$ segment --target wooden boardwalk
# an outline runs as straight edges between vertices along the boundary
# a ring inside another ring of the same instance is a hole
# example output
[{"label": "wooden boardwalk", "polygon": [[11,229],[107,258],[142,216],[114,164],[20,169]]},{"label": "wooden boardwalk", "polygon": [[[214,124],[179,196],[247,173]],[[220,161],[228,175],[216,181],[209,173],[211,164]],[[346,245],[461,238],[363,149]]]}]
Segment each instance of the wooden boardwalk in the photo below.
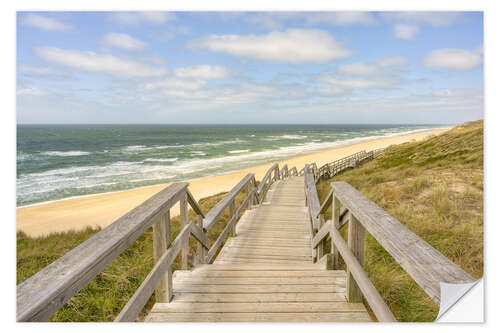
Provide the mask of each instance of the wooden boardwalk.
[{"label": "wooden boardwalk", "polygon": [[[157,302],[145,320],[153,322],[203,321],[284,322],[371,321],[371,317],[363,304],[367,302],[376,321],[395,322],[396,318],[364,270],[365,252],[365,234],[369,233],[395,260],[436,304],[441,304],[441,283],[454,284],[473,283],[475,279],[346,182],[330,182],[331,189],[323,202],[319,201],[316,184],[320,178],[327,178],[376,158],[382,150],[359,152],[319,167],[307,164],[300,171],[295,167],[272,165],[258,185],[253,173],[247,174],[219,201],[207,212],[203,212],[184,181],[170,185],[17,286],[17,321],[46,321],[149,228],[153,229],[154,266],[115,319],[119,322],[136,320],[154,292]],[[180,232],[172,240],[170,210],[177,203],[180,208]],[[207,234],[227,210],[229,219],[215,241],[210,241]],[[180,253],[182,269],[172,274],[172,264]],[[196,241],[196,252],[190,247],[189,240]],[[245,198],[236,205],[236,199],[241,193]],[[347,238],[339,232],[342,228],[347,229]],[[346,270],[339,270],[342,257]],[[187,212],[190,206],[195,218]],[[195,268],[189,272],[189,261]]]},{"label": "wooden boardwalk", "polygon": [[345,298],[346,286],[346,272],[342,270],[326,270],[324,265],[312,264],[311,235],[309,213],[305,203],[304,176],[297,176],[275,182],[269,190],[263,203],[246,211],[237,224],[235,236],[229,238],[212,264],[199,266],[191,271],[176,271],[173,276],[173,298],[170,303],[156,303],[145,321],[195,321],[286,322],[371,321],[370,317],[362,303],[348,303]]}]

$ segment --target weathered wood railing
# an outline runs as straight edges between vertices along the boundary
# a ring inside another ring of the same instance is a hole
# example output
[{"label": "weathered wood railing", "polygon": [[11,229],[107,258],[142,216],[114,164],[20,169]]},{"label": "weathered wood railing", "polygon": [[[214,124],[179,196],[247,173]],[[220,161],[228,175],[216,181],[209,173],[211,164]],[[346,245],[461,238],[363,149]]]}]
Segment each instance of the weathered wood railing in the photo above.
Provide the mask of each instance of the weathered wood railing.
[{"label": "weathered wood railing", "polygon": [[356,167],[362,163],[366,161],[371,160],[377,157],[384,152],[385,148],[381,148],[367,152],[365,150],[356,153],[335,161],[325,164],[318,169],[318,172],[314,172],[316,183],[321,178],[325,179],[330,178],[343,171],[348,168]]},{"label": "weathered wood railing", "polygon": [[[258,188],[253,174],[248,174],[223,197],[208,213],[204,214],[201,208],[188,189],[188,183],[177,183],[169,186],[123,216],[69,252],[17,286],[17,321],[46,321],[74,295],[85,286],[111,262],[125,250],[149,228],[153,228],[154,267],[117,317],[115,321],[134,321],[154,291],[157,302],[170,302],[172,295],[172,262],[181,252],[181,269],[188,269],[188,260],[194,257],[194,265],[211,263],[229,234],[233,233],[237,222],[244,209],[262,202],[270,186],[278,179],[297,175],[297,169],[284,166],[280,173],[278,164],[274,164],[266,173]],[[211,246],[206,234],[215,224],[225,210],[229,210],[229,220],[216,240]],[[170,238],[170,209],[179,202],[181,231],[172,242]],[[189,239],[192,235],[198,244],[195,255],[189,257]],[[246,189],[246,195],[237,209],[235,206],[236,197]],[[196,215],[195,221],[188,221],[188,204]]]},{"label": "weathered wood railing", "polygon": [[259,199],[259,203],[260,202],[264,201],[268,190],[270,187],[275,181],[280,179],[280,173],[278,164],[277,163],[273,165],[272,165],[266,173],[257,188],[256,194]]},{"label": "weathered wood railing", "polygon": [[[380,148],[368,152],[364,151],[364,150],[323,165],[319,169],[315,163],[309,164],[309,168],[313,175],[314,179],[316,183],[321,179],[325,179],[330,178],[348,168],[355,167],[368,160],[374,159],[384,152],[386,148]],[[304,167],[298,173],[300,176],[304,175]]]},{"label": "weathered wood railing", "polygon": [[[312,170],[306,164],[305,169],[305,181],[306,199],[311,217],[311,225],[318,225],[317,229],[313,227],[312,242],[314,261],[319,262],[324,262],[332,269],[339,269],[339,255],[343,257],[347,270],[347,280],[346,297],[349,302],[361,302],[363,295],[379,321],[395,321],[395,318],[366,274],[363,267],[364,257],[365,231],[369,232],[377,241],[401,266],[428,295],[438,304],[440,300],[440,283],[469,283],[475,281],[472,277],[419,237],[347,183],[343,182],[335,182],[331,183],[332,188],[322,204],[319,203]],[[347,245],[338,229],[348,224]],[[331,205],[332,213],[329,219],[325,222],[325,213]],[[324,254],[328,238],[331,242],[330,253]]]}]

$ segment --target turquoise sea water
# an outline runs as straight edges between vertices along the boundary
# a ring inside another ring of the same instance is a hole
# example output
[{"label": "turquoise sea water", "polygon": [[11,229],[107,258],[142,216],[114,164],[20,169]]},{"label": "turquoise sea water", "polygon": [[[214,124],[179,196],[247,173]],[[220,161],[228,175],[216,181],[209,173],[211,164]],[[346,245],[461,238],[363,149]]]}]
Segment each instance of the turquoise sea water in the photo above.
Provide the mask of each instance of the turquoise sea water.
[{"label": "turquoise sea water", "polygon": [[400,134],[437,127],[431,125],[213,125],[17,125],[17,206],[83,195],[121,190],[144,186],[197,178],[227,172],[312,152],[373,138]]}]

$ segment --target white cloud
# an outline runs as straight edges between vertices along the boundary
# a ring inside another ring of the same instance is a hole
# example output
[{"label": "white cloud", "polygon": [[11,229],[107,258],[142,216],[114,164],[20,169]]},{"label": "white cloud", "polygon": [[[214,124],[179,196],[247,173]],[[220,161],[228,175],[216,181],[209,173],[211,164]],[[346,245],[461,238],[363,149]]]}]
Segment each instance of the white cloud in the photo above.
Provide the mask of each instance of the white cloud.
[{"label": "white cloud", "polygon": [[198,90],[205,86],[207,84],[201,80],[190,80],[174,78],[168,78],[168,79],[151,82],[146,83],[141,85],[141,88],[145,90],[163,90],[164,92],[183,91],[190,91],[190,92]]},{"label": "white cloud", "polygon": [[48,67],[37,66],[21,64],[19,67],[20,71],[27,74],[30,74],[38,76],[49,75],[57,74],[59,72],[58,71],[52,68]]},{"label": "white cloud", "polygon": [[[249,14],[245,17],[245,21],[252,24],[272,30],[280,30],[286,22],[294,21],[309,25],[321,24],[338,26],[357,25],[372,25],[378,23],[374,15],[368,12],[354,11],[339,11],[335,12],[331,11],[332,12],[262,12]],[[233,19],[241,19],[238,17],[233,17]]]},{"label": "white cloud", "polygon": [[334,37],[325,31],[314,30],[291,29],[284,32],[273,32],[263,35],[213,35],[197,40],[192,41],[188,44],[193,47],[204,47],[210,49],[211,51],[228,53],[237,56],[248,57],[267,61],[293,63],[326,63],[333,60],[346,58],[352,53],[345,49],[336,41]]},{"label": "white cloud", "polygon": [[409,60],[401,56],[393,56],[395,57],[390,57],[382,59],[376,62],[376,64],[382,67],[400,67],[409,65]]},{"label": "white cloud", "polygon": [[434,26],[448,26],[456,22],[460,18],[462,14],[458,12],[444,12],[438,11],[432,12],[414,11],[409,12],[384,12],[380,14],[384,18],[389,21],[394,21],[399,23],[414,24],[428,24]]},{"label": "white cloud", "polygon": [[339,67],[339,72],[344,74],[361,75],[371,75],[379,73],[380,71],[379,67],[375,64],[371,63],[354,63],[356,64],[351,64],[343,65]]},{"label": "white cloud", "polygon": [[480,67],[482,63],[482,57],[479,53],[461,49],[441,49],[430,52],[423,60],[424,65],[428,67],[433,67],[463,71],[471,70]]},{"label": "white cloud", "polygon": [[175,75],[178,77],[188,77],[204,79],[220,79],[225,78],[229,76],[229,71],[223,66],[198,65],[196,66],[191,66],[187,67],[179,68],[175,70]]},{"label": "white cloud", "polygon": [[28,14],[22,16],[22,23],[25,25],[34,27],[46,30],[67,31],[72,29],[72,26],[58,21],[54,19],[48,17],[35,14]]},{"label": "white cloud", "polygon": [[367,12],[357,11],[338,11],[336,12],[326,12],[306,14],[306,22],[310,24],[315,24],[319,23],[343,26],[348,25],[353,25],[357,24],[364,25],[372,25],[378,23],[372,13]]},{"label": "white cloud", "polygon": [[405,58],[400,56],[391,57],[382,59],[376,62],[368,63],[360,63],[348,64],[340,66],[338,72],[342,74],[355,75],[377,75],[383,73],[384,68],[391,67],[400,67],[408,65],[409,61]]},{"label": "white cloud", "polygon": [[35,87],[18,87],[16,93],[19,96],[33,96],[37,97],[46,96],[47,94],[48,93],[43,90]]},{"label": "white cloud", "polygon": [[112,47],[124,49],[133,51],[140,50],[144,49],[147,45],[145,42],[135,39],[128,35],[120,33],[107,33],[103,38],[103,44],[108,47]]},{"label": "white cloud", "polygon": [[175,14],[170,12],[150,11],[145,11],[141,12],[115,12],[110,15],[110,19],[121,24],[134,25],[142,23],[146,23],[160,25],[176,19]]},{"label": "white cloud", "polygon": [[376,78],[372,77],[368,78],[363,78],[355,77],[357,78],[349,77],[343,77],[332,75],[322,75],[318,77],[318,81],[322,82],[347,89],[377,88],[391,86],[396,82],[391,78]]},{"label": "white cloud", "polygon": [[419,26],[414,25],[402,24],[396,24],[394,27],[394,34],[397,39],[410,40],[414,39],[420,30]]},{"label": "white cloud", "polygon": [[67,79],[71,76],[69,74],[59,70],[49,67],[32,65],[20,64],[18,68],[20,72],[27,76],[53,80],[62,80]]},{"label": "white cloud", "polygon": [[167,71],[161,68],[156,68],[133,61],[106,54],[99,54],[92,52],[65,50],[53,47],[40,47],[35,49],[36,54],[43,59],[57,64],[90,72],[109,74],[109,75],[125,77],[149,77],[165,75]]}]

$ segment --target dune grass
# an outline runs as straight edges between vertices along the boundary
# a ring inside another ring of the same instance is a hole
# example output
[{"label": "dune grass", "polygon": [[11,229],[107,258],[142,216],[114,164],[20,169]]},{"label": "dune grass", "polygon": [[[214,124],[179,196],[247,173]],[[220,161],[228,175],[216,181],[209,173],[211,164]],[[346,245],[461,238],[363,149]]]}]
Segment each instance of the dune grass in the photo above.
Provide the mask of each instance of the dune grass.
[{"label": "dune grass", "polygon": [[[153,267],[153,252],[152,227],[143,234],[132,245],[113,261],[84,288],[73,297],[58,311],[53,315],[50,321],[75,322],[92,322],[113,321]],[[43,237],[32,238],[21,232],[17,232],[17,285],[42,269],[99,231],[99,228],[88,228],[84,230],[50,234]],[[211,244],[215,241],[229,220],[229,214],[227,209],[207,234]],[[222,193],[202,199],[198,202],[204,212],[208,212],[216,203],[222,199],[225,193]],[[173,217],[171,221],[172,241],[180,231],[180,224],[179,217]],[[138,319],[142,320],[155,302],[153,294]],[[236,208],[244,199],[247,192],[243,191],[236,198]],[[196,241],[190,237],[190,253],[196,253]],[[178,255],[172,267],[174,271],[180,268],[180,255]],[[189,219],[195,220],[195,213],[190,208]]]},{"label": "dune grass", "polygon": [[[329,193],[331,181],[346,181],[463,269],[474,277],[479,279],[483,274],[483,121],[478,121],[464,124],[442,134],[422,141],[392,146],[381,156],[355,169],[348,170],[328,180],[319,182],[317,186],[320,201]],[[368,275],[399,321],[432,321],[436,318],[439,308],[377,242],[368,233],[365,248],[365,269]],[[331,207],[326,216],[331,216]]]}]

